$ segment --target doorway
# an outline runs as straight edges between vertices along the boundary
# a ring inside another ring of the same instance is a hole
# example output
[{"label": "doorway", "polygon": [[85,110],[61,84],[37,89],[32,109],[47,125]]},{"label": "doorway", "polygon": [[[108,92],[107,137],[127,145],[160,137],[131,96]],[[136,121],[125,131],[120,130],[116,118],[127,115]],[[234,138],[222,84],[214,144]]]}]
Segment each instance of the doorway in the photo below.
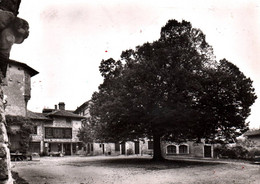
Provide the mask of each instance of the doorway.
[{"label": "doorway", "polygon": [[213,157],[211,156],[212,154],[211,146],[209,146],[205,145],[204,148],[204,157],[209,158]]},{"label": "doorway", "polygon": [[139,142],[137,140],[135,143],[135,154],[140,154]]},{"label": "doorway", "polygon": [[71,155],[71,144],[69,143],[65,143],[63,144],[64,148],[65,155]]},{"label": "doorway", "polygon": [[121,154],[124,155],[125,155],[125,142],[122,142],[121,145]]}]

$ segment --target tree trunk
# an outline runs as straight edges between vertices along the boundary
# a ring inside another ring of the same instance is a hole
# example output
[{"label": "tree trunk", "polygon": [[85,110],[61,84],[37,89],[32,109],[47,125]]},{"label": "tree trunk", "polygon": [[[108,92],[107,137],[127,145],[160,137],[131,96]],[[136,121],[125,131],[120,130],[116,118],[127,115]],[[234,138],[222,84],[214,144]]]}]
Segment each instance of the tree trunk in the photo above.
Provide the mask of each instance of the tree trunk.
[{"label": "tree trunk", "polygon": [[154,133],[153,136],[153,150],[154,154],[153,155],[153,159],[151,160],[155,161],[159,161],[164,160],[166,159],[162,156],[161,145],[161,135],[157,133]]}]

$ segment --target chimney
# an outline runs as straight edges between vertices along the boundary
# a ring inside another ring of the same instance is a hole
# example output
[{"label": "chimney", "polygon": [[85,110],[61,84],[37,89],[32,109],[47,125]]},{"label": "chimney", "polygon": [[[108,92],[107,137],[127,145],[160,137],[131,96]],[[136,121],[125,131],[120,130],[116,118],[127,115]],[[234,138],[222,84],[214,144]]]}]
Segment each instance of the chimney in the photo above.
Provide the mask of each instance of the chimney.
[{"label": "chimney", "polygon": [[57,110],[57,105],[55,105],[55,110]]},{"label": "chimney", "polygon": [[63,102],[61,102],[57,105],[59,105],[59,110],[65,110],[65,103]]}]

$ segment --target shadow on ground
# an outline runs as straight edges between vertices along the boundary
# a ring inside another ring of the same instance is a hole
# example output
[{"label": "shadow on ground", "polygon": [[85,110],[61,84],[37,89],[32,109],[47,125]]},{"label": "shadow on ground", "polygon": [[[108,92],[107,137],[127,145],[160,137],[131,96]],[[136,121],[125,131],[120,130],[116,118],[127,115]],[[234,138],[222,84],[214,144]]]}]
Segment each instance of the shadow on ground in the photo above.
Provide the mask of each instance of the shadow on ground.
[{"label": "shadow on ground", "polygon": [[17,172],[13,172],[12,170],[12,174],[14,181],[15,179],[14,184],[29,184],[27,181],[20,177],[18,173]]},{"label": "shadow on ground", "polygon": [[95,166],[95,167],[126,168],[141,168],[147,170],[162,170],[178,168],[187,168],[201,166],[220,165],[220,163],[208,163],[196,161],[173,160],[156,161],[146,158],[108,158],[110,159],[93,160],[89,160],[77,162],[70,162],[62,165],[67,165],[79,167]]}]

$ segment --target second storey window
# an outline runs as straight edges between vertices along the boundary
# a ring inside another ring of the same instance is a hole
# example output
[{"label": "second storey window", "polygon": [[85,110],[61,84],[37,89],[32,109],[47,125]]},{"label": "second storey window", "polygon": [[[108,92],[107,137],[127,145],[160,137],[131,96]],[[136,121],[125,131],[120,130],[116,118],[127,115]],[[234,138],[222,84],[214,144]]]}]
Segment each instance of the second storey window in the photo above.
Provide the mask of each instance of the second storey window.
[{"label": "second storey window", "polygon": [[72,137],[72,128],[57,128],[49,127],[45,127],[45,138],[49,138],[62,139],[71,139]]}]

